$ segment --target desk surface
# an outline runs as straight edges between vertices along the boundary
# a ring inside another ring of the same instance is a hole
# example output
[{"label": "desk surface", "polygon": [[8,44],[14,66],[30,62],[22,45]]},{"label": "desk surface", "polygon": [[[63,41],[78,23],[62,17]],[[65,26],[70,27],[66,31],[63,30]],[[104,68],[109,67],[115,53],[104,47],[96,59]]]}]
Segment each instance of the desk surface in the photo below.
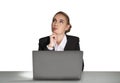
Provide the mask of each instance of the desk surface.
[{"label": "desk surface", "polygon": [[32,77],[32,72],[24,71],[25,72],[21,71],[17,72],[19,71],[1,71],[0,74],[0,83],[120,83],[120,72],[83,72],[82,75],[81,80],[73,81],[69,80],[65,81],[60,80],[62,81],[44,81],[46,80],[40,81],[41,80],[37,81],[33,80]]}]

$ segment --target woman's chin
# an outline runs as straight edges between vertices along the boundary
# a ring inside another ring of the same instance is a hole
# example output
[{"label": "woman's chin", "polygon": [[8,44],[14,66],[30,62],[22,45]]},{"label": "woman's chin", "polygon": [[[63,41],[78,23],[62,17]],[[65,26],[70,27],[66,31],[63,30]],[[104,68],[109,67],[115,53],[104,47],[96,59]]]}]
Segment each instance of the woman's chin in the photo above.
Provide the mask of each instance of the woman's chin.
[{"label": "woman's chin", "polygon": [[58,34],[58,32],[54,31],[52,31],[53,33]]},{"label": "woman's chin", "polygon": [[51,31],[57,35],[59,35],[64,34],[56,31],[55,31]]}]

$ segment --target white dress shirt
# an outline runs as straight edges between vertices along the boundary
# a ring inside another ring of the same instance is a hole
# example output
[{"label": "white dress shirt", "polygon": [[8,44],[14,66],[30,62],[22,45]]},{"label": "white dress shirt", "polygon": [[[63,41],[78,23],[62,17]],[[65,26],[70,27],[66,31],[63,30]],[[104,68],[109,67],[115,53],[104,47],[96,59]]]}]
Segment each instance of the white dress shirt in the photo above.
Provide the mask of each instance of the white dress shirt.
[{"label": "white dress shirt", "polygon": [[[65,45],[66,47],[67,39],[66,34],[63,38],[63,39],[59,45],[56,44],[58,43],[55,44],[54,49],[56,51],[64,51]],[[49,47],[48,48],[48,44],[47,47],[49,50],[53,50],[53,48]]]}]

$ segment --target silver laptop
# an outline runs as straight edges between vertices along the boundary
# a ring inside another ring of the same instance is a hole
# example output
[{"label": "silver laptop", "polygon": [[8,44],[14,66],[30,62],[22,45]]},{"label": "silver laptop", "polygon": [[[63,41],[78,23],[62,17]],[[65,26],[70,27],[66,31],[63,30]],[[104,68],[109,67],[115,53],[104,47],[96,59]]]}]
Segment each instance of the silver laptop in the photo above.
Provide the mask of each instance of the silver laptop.
[{"label": "silver laptop", "polygon": [[33,79],[38,80],[80,80],[82,71],[82,64],[83,52],[81,51],[33,51]]}]

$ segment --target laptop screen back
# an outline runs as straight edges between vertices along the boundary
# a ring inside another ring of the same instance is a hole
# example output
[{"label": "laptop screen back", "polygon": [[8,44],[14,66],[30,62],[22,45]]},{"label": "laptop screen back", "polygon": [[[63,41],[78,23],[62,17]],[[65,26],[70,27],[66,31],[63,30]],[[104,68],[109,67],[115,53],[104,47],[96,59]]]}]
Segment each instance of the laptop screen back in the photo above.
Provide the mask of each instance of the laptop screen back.
[{"label": "laptop screen back", "polygon": [[33,79],[80,79],[82,71],[82,62],[83,52],[79,51],[33,51]]}]

